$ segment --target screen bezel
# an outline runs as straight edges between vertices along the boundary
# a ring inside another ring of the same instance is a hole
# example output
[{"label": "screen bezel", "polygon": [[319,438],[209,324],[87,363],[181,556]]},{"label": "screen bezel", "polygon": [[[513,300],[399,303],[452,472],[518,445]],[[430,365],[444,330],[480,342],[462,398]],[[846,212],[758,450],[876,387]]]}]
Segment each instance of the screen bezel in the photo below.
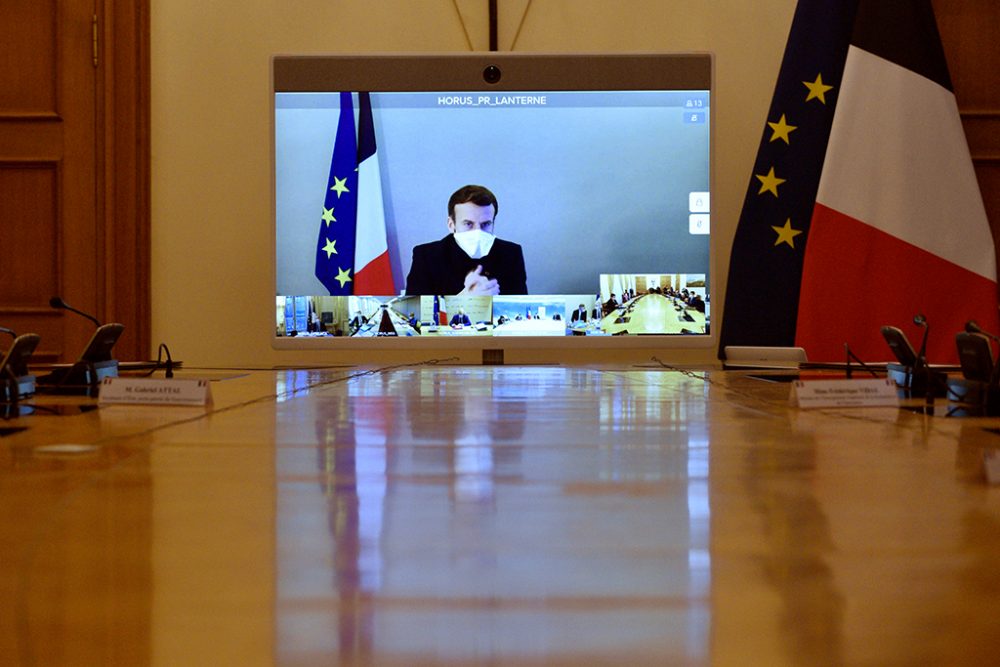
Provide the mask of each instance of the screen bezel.
[{"label": "screen bezel", "polygon": [[[271,252],[269,257],[272,289],[276,284],[277,204],[275,190],[275,93],[351,90],[381,92],[408,91],[475,91],[680,90],[709,90],[709,191],[714,190],[714,56],[709,53],[568,54],[470,53],[460,54],[277,55],[272,57],[270,106],[271,194]],[[271,348],[278,350],[310,350],[375,351],[441,349],[474,350],[478,349],[599,350],[656,348],[705,349],[717,346],[717,324],[706,334],[652,334],[617,336],[471,336],[423,336],[380,338],[280,336],[271,333]],[[716,240],[709,234],[709,278],[714,286],[716,273]],[[497,82],[486,81],[488,68],[497,67],[502,75]],[[269,312],[273,313],[273,302],[269,302]],[[718,311],[712,319],[718,322]]]}]

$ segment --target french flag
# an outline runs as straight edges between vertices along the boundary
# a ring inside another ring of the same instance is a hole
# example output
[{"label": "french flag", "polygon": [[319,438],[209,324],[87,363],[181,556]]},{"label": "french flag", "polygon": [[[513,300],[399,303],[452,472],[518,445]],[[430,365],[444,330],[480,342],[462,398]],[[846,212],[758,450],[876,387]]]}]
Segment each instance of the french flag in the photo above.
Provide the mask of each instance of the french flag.
[{"label": "french flag", "polygon": [[369,93],[358,93],[357,133],[355,129],[354,105],[351,93],[343,92],[341,96],[340,114],[317,244],[315,274],[332,295],[357,295],[390,296],[395,294],[388,247],[376,139]]},{"label": "french flag", "polygon": [[[879,361],[892,356],[879,331],[882,325],[898,326],[913,338],[923,335],[913,316],[923,314],[930,327],[926,354],[933,363],[958,363],[954,337],[971,318],[991,332],[999,329],[995,248],[929,0],[800,0],[788,46],[804,39],[823,42],[816,34],[843,31],[843,49],[833,40],[829,44],[840,63],[832,65],[801,63],[789,84],[809,101],[773,103],[768,125],[781,134],[780,141],[765,137],[743,213],[749,227],[775,230],[769,256],[792,266],[783,293],[768,296],[782,306],[760,304],[761,312],[752,313],[737,303],[730,312],[730,300],[741,301],[741,280],[751,287],[767,280],[767,263],[756,257],[757,278],[750,278],[742,264],[749,261],[738,227],[723,318],[723,344],[796,345],[805,348],[811,360],[843,360],[845,342],[862,359]],[[813,141],[807,152],[795,154],[797,142]],[[786,52],[785,66],[794,67]]]},{"label": "french flag", "polygon": [[935,334],[928,337],[928,358],[934,361],[957,363],[954,335],[972,318],[990,332],[998,329],[995,248],[929,1],[927,2],[861,2],[847,58],[805,254],[796,341],[821,360],[842,357],[842,342],[852,340],[855,351],[869,359],[885,359],[885,347],[872,330],[858,331],[859,323],[909,325],[915,314],[924,314]]}]

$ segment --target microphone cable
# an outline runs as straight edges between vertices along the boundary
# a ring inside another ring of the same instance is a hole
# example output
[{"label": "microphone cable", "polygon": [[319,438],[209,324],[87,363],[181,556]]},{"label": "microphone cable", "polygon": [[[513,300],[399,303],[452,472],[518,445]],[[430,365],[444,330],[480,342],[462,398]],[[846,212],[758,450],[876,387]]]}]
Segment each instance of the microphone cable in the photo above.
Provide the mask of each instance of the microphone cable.
[{"label": "microphone cable", "polygon": [[[160,343],[158,347],[157,356],[154,367],[143,377],[149,377],[162,368],[165,369],[165,377],[169,379],[173,378],[173,361],[168,346],[164,343]],[[165,361],[162,357],[166,357]]]}]

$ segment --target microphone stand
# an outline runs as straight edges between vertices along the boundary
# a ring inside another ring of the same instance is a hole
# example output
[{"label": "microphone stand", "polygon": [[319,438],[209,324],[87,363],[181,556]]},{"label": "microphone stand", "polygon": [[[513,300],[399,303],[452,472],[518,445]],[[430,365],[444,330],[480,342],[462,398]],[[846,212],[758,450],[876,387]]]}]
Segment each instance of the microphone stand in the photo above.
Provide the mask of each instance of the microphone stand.
[{"label": "microphone stand", "polygon": [[[989,382],[986,389],[984,401],[984,405],[987,416],[995,416],[1000,414],[1000,360],[993,365]],[[996,342],[1000,348],[1000,337],[983,330],[975,321],[971,320],[965,324],[965,332],[973,334],[980,334]]]},{"label": "microphone stand", "polygon": [[[933,375],[926,359],[926,349],[929,332],[929,326],[924,315],[918,314],[913,319],[914,324],[924,327],[924,332],[920,348],[914,363],[911,388],[914,393],[923,388],[926,407],[933,406],[935,389],[933,385]],[[923,382],[922,386],[918,383]]]},{"label": "microphone stand", "polygon": [[19,384],[16,376],[4,369],[3,376],[0,380],[3,391],[3,417],[5,420],[12,417],[16,418],[20,415],[19,408]]},{"label": "microphone stand", "polygon": [[28,372],[28,361],[40,341],[40,335],[30,333],[16,337],[10,348],[0,360],[0,388],[3,398],[2,402],[6,407],[4,413],[4,418],[10,415],[15,417],[19,415],[18,408],[19,401],[22,396],[29,396],[35,392],[35,377]]},{"label": "microphone stand", "polygon": [[117,323],[102,324],[93,316],[70,306],[59,296],[53,296],[48,303],[52,308],[68,310],[93,322],[97,328],[80,357],[68,367],[58,368],[47,375],[39,378],[39,384],[56,393],[66,393],[92,395],[104,377],[114,377],[118,375],[118,362],[112,357],[112,349],[124,329],[124,325]]},{"label": "microphone stand", "polygon": [[845,375],[847,379],[851,379],[853,374],[853,370],[851,366],[852,359],[868,372],[874,377],[879,377],[877,373],[862,360],[849,348],[849,344],[845,342],[844,346],[846,357]]},{"label": "microphone stand", "polygon": [[926,369],[927,365],[926,358],[926,347],[929,331],[929,327],[923,317],[919,315],[914,318],[914,323],[924,328],[921,344],[914,363],[914,374],[915,378],[919,374],[926,374]]}]

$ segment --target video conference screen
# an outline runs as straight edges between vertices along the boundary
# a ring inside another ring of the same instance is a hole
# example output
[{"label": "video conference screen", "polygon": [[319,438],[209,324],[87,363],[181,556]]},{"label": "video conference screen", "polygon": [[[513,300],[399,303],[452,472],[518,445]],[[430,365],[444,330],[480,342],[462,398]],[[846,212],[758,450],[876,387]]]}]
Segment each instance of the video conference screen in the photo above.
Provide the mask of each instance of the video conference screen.
[{"label": "video conference screen", "polygon": [[710,330],[710,88],[657,90],[494,90],[481,83],[483,90],[379,91],[276,90],[274,97],[274,156],[276,279],[275,336],[283,337],[708,335]]}]

